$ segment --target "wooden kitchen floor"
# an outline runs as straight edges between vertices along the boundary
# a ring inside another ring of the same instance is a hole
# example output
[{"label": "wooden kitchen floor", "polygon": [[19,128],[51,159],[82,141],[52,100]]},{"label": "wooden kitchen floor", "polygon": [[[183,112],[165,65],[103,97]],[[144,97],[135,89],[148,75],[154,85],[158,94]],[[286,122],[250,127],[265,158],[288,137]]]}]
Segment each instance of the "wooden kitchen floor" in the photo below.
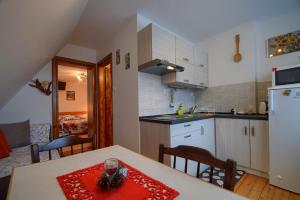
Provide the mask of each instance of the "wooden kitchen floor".
[{"label": "wooden kitchen floor", "polygon": [[239,194],[248,198],[252,200],[300,200],[300,195],[290,192],[268,184],[268,179],[249,174],[245,174],[241,180],[239,182],[235,188],[235,193]]}]

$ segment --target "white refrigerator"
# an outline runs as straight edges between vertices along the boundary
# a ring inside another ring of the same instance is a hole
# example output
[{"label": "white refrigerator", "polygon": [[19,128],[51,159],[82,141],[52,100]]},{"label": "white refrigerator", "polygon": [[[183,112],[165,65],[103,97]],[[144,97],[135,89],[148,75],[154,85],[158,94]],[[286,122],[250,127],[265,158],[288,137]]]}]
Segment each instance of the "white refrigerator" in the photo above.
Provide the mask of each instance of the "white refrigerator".
[{"label": "white refrigerator", "polygon": [[269,88],[269,135],[270,169],[270,184],[280,187],[293,192],[300,193],[300,87],[282,86]]}]

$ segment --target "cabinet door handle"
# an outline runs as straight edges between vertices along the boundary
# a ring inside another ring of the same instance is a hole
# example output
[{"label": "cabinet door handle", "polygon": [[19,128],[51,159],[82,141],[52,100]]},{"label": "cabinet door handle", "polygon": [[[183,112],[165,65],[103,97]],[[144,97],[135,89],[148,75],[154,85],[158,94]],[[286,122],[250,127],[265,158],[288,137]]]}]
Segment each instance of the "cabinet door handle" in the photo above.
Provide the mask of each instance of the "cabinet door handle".
[{"label": "cabinet door handle", "polygon": [[192,125],[190,124],[185,124],[184,127],[188,127]]},{"label": "cabinet door handle", "polygon": [[253,138],[255,135],[255,129],[256,128],[252,127],[252,134]]},{"label": "cabinet door handle", "polygon": [[189,62],[189,59],[184,57],[183,56],[183,60],[186,62]]},{"label": "cabinet door handle", "polygon": [[184,136],[184,138],[188,138],[191,137],[191,134]]},{"label": "cabinet door handle", "polygon": [[198,65],[201,67],[204,67],[204,65],[202,64]]},{"label": "cabinet door handle", "polygon": [[200,83],[200,85],[204,85],[204,83]]},{"label": "cabinet door handle", "polygon": [[185,79],[184,82],[189,82],[189,80]]},{"label": "cabinet door handle", "polygon": [[204,129],[202,125],[201,128],[201,135],[204,135]]},{"label": "cabinet door handle", "polygon": [[244,133],[246,137],[248,133],[247,134],[248,130],[247,132],[247,127],[245,125],[244,129]]}]

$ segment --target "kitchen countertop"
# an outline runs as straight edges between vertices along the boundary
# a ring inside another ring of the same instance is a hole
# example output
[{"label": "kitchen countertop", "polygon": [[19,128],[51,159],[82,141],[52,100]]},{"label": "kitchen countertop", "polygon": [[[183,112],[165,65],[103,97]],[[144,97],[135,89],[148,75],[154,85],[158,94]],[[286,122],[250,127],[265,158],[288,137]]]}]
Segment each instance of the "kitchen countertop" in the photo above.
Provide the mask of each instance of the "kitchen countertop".
[{"label": "kitchen countertop", "polygon": [[216,113],[196,113],[192,116],[186,114],[182,117],[180,117],[174,114],[161,115],[147,116],[143,116],[139,118],[141,122],[142,121],[158,123],[169,124],[176,124],[194,121],[212,118],[225,118],[238,119],[259,120],[268,120],[268,115],[256,114],[238,114],[224,113],[218,112]]}]

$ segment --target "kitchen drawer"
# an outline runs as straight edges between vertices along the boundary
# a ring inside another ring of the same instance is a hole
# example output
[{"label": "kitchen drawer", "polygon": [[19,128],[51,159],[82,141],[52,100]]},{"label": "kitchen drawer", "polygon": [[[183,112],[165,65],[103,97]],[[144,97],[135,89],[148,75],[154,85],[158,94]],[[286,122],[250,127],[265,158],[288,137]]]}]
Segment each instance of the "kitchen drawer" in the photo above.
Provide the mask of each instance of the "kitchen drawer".
[{"label": "kitchen drawer", "polygon": [[175,136],[171,138],[171,147],[175,147],[180,145],[184,145],[197,146],[199,147],[199,144],[194,142],[196,141],[200,141],[201,139],[201,131],[199,130],[195,130],[197,131],[188,132],[184,134]]},{"label": "kitchen drawer", "polygon": [[193,132],[191,131],[201,130],[201,120],[197,121],[183,123],[172,125],[171,124],[170,129],[171,134],[170,136],[172,137],[185,134],[186,133]]},{"label": "kitchen drawer", "polygon": [[[201,132],[200,130],[196,130],[185,134],[184,135],[176,136],[171,139],[171,147],[175,147],[181,145],[185,145],[199,147],[199,143],[201,140]],[[189,160],[188,163],[188,168],[187,173],[193,176],[196,176],[197,168],[197,162]],[[185,163],[185,159],[178,157],[177,156],[176,163],[176,169],[180,170],[180,171],[184,172]],[[173,155],[171,158],[171,163],[173,163]]]}]

